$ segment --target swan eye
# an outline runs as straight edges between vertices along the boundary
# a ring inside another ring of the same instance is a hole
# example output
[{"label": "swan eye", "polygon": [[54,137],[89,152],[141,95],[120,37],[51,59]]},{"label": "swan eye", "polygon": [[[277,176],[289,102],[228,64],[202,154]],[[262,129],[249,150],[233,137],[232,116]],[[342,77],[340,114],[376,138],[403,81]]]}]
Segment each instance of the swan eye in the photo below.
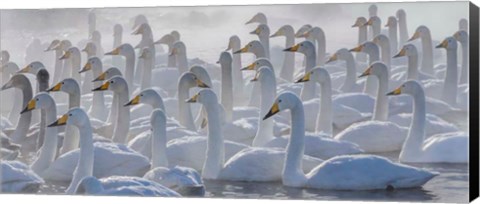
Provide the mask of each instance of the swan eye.
[{"label": "swan eye", "polygon": [[252,47],[252,44],[248,45],[251,47]]},{"label": "swan eye", "polygon": [[115,82],[113,80],[109,82],[113,84]]},{"label": "swan eye", "polygon": [[36,101],[39,101],[38,97],[37,99],[36,97]]},{"label": "swan eye", "polygon": [[256,64],[259,65],[258,61]]},{"label": "swan eye", "polygon": [[305,46],[302,44],[300,44],[300,46]]},{"label": "swan eye", "polygon": [[143,97],[143,94],[139,95],[142,97]]},{"label": "swan eye", "polygon": [[71,112],[69,115],[70,116],[72,116]]},{"label": "swan eye", "polygon": [[280,99],[277,101],[280,103],[283,101]]},{"label": "swan eye", "polygon": [[63,85],[64,85],[64,82],[60,83]]}]

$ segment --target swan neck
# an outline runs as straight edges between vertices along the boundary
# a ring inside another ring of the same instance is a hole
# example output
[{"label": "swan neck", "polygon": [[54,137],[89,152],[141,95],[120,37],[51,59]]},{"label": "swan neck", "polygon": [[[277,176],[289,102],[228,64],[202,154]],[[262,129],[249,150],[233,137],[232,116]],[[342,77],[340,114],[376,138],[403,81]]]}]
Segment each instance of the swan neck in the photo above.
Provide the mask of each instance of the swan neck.
[{"label": "swan neck", "polygon": [[297,105],[290,109],[291,117],[291,123],[292,123],[290,139],[287,145],[286,161],[285,160],[283,171],[283,183],[288,185],[290,183],[298,183],[298,177],[305,178],[303,171],[302,163],[302,159],[304,155],[305,131],[305,123],[304,110],[301,101],[297,101]]},{"label": "swan neck", "polygon": [[151,128],[153,128],[152,135],[152,166],[151,168],[153,169],[157,167],[168,167],[168,160],[166,156],[167,133],[166,128],[166,121],[156,124]]},{"label": "swan neck", "polygon": [[123,144],[124,144],[128,141],[126,141],[130,123],[130,106],[124,106],[122,105],[127,103],[129,99],[128,94],[128,87],[125,87],[125,89],[121,91],[113,93],[118,96],[118,104],[117,102],[118,115],[116,119],[116,122],[112,140],[116,143]]},{"label": "swan neck", "polygon": [[224,107],[225,108],[226,120],[227,122],[231,122],[233,118],[233,94],[232,73],[232,67],[231,63],[223,63],[221,67],[221,78],[222,83],[221,90],[221,103]]},{"label": "swan neck", "polygon": [[178,103],[179,111],[178,109],[179,116],[179,120],[180,124],[184,126],[188,129],[192,131],[196,131],[195,127],[192,113],[190,104],[186,103],[185,100],[188,100],[189,96],[189,89],[188,85],[181,80],[180,79],[178,90]]},{"label": "swan neck", "polygon": [[379,84],[378,85],[377,99],[376,97],[375,107],[372,120],[381,121],[386,121],[388,118],[388,99],[385,93],[387,93],[388,89],[388,73],[384,71],[378,77]]},{"label": "swan neck", "polygon": [[410,55],[412,56],[408,56],[408,79],[411,80],[418,80],[419,71],[418,70],[418,55]]},{"label": "swan neck", "polygon": [[207,112],[208,128],[207,148],[206,153],[206,159],[204,164],[202,173],[202,177],[208,179],[216,179],[219,175],[224,164],[225,156],[224,144],[224,140],[221,129],[220,112],[220,104],[213,102],[214,103],[204,104],[204,106]]},{"label": "swan neck", "polygon": [[457,86],[458,79],[457,54],[457,50],[455,49],[447,49],[447,65],[445,79],[443,92],[442,96],[442,100],[453,106],[457,105],[456,104],[457,89],[458,85]]},{"label": "swan neck", "polygon": [[126,60],[125,61],[126,65],[125,70],[125,79],[127,83],[129,88],[133,89],[134,72],[135,66],[135,54],[133,51],[128,53],[125,56]]},{"label": "swan neck", "polygon": [[426,110],[425,107],[425,96],[422,89],[422,91],[417,91],[413,96],[413,117],[408,134],[400,154],[400,159],[409,160],[420,157],[422,153],[423,143],[425,135]]},{"label": "swan neck", "polygon": [[265,56],[265,58],[270,59],[270,55],[269,50],[270,49],[269,42],[269,36],[268,34],[266,35],[261,35],[260,34],[259,39],[264,48]]},{"label": "swan neck", "polygon": [[317,45],[317,65],[320,66],[324,65],[325,64],[326,46],[326,41],[325,36],[323,32],[324,31],[320,31],[315,37],[316,37]]},{"label": "swan neck", "polygon": [[[301,97],[303,101],[309,100],[314,98],[315,94],[315,83],[304,83],[301,92]],[[316,58],[315,49],[311,49],[311,50],[306,52],[305,57],[306,55],[306,60],[305,73],[310,71],[315,67],[316,63]]]},{"label": "swan neck", "polygon": [[422,44],[422,50],[423,54],[422,61],[422,68],[425,73],[432,75],[434,74],[433,67],[433,46],[431,37],[429,33],[426,34],[426,35],[421,38]]},{"label": "swan neck", "polygon": [[[284,59],[281,72],[280,73],[280,78],[281,78],[289,82],[293,82],[294,69],[295,57],[295,53],[291,52],[284,52]],[[294,46],[295,41],[293,33],[289,33],[285,35],[286,37],[285,47],[290,47]]]},{"label": "swan neck", "polygon": [[322,132],[326,133],[330,135],[332,134],[333,125],[332,116],[332,94],[331,81],[329,77],[327,80],[322,83],[320,83],[321,91],[320,106],[319,110],[320,110],[317,116],[317,122],[316,131],[318,132]]},{"label": "swan neck", "polygon": [[346,66],[346,75],[344,84],[342,88],[342,91],[345,92],[351,92],[352,90],[356,85],[356,66],[355,61],[353,55],[349,54],[345,60]]},{"label": "swan neck", "polygon": [[76,169],[73,176],[72,180],[69,186],[66,191],[67,194],[73,194],[75,190],[82,178],[93,175],[94,157],[93,133],[93,131],[89,121],[87,120],[86,124],[79,126],[78,127],[80,134],[80,153]]},{"label": "swan neck", "polygon": [[[58,140],[57,127],[46,127],[45,134],[45,138],[43,143],[40,149],[39,155],[32,165],[32,170],[38,174],[40,174],[49,167],[51,163],[55,160],[57,145]],[[56,121],[57,113],[55,104],[51,104],[48,108],[45,109],[46,117],[46,121],[45,125],[50,124]]]},{"label": "swan neck", "polygon": [[260,109],[260,114],[258,120],[258,127],[256,135],[253,141],[252,146],[260,147],[263,146],[270,141],[274,139],[273,131],[274,125],[273,116],[265,120],[264,121],[262,117],[267,114],[271,105],[274,101],[276,96],[276,80],[274,76],[265,77],[266,80],[260,80],[261,96],[260,100],[261,104]]}]

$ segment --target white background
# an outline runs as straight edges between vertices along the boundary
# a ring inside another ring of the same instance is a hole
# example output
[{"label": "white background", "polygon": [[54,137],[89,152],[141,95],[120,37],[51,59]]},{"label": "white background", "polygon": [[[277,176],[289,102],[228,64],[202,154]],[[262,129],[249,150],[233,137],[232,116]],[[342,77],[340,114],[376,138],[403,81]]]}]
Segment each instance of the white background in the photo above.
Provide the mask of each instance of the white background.
[{"label": "white background", "polygon": [[[147,0],[136,1],[118,0],[69,0],[65,1],[51,0],[2,0],[0,4],[0,9],[39,8],[80,8],[103,7],[130,7],[153,6],[182,6],[205,5],[221,5],[274,4],[311,3],[345,3],[354,2],[358,3],[365,2],[377,2],[370,0],[279,0],[231,0],[227,1],[215,0],[204,0],[200,1],[188,0],[176,0],[173,4],[171,1]],[[288,201],[276,200],[272,201],[264,200],[245,200],[237,199],[233,200],[217,199],[199,199],[185,198],[179,199],[155,198],[110,197],[64,196],[18,195],[0,195],[0,204],[21,204],[25,203],[34,204],[52,203],[77,204],[88,204],[104,203],[127,204],[141,203],[144,204],[155,203],[157,204],[162,203],[189,204],[193,203],[198,204],[256,204],[300,204],[319,203],[325,201]],[[362,203],[360,202],[344,202],[337,201],[328,203]],[[480,5],[480,0],[472,0],[477,6]],[[402,2],[397,0],[389,1],[390,2]],[[475,203],[479,204],[480,200],[478,198]]]}]

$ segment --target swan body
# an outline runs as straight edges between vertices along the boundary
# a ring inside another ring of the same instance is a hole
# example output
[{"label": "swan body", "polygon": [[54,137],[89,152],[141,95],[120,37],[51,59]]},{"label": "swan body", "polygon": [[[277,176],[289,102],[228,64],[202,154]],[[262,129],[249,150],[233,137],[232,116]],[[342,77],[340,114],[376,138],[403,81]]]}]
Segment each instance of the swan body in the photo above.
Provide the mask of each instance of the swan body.
[{"label": "swan body", "polygon": [[30,169],[28,166],[18,161],[0,161],[1,182],[0,189],[2,193],[36,193],[44,182],[44,180]]}]

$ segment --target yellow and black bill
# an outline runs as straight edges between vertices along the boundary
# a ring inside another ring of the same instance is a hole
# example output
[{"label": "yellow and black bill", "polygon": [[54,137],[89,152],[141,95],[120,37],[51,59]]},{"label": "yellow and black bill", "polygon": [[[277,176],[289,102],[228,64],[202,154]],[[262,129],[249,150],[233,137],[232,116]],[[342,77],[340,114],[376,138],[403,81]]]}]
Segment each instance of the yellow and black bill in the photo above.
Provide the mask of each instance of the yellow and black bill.
[{"label": "yellow and black bill", "polygon": [[26,107],[21,111],[21,114],[34,110],[36,106],[36,99],[31,99],[28,103]]},{"label": "yellow and black bill", "polygon": [[68,115],[69,114],[65,114],[53,123],[47,126],[48,127],[53,127],[65,125],[67,123]]},{"label": "yellow and black bill", "polygon": [[132,100],[131,99],[128,103],[124,104],[125,108],[126,106],[130,106],[139,104],[140,100],[140,95],[135,96]]},{"label": "yellow and black bill", "polygon": [[280,111],[279,109],[278,102],[275,102],[267,114],[264,116],[263,120],[265,120],[269,118],[274,115]]},{"label": "yellow and black bill", "polygon": [[92,90],[93,91],[101,91],[108,90],[108,88],[110,84],[110,82],[108,81],[106,82],[100,86]]}]

